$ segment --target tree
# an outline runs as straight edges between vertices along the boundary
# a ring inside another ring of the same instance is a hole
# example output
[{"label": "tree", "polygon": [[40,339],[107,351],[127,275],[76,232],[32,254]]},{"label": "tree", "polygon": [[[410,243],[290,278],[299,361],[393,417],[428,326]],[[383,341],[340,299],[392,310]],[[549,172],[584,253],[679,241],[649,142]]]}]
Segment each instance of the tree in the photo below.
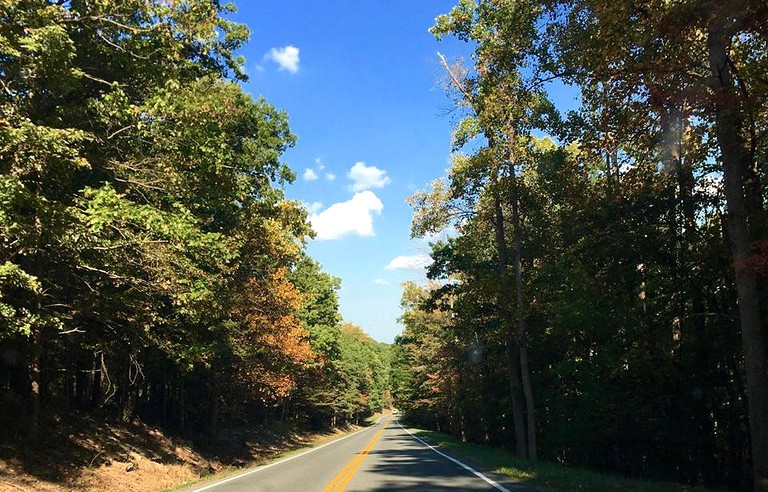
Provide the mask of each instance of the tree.
[{"label": "tree", "polygon": [[[533,459],[537,457],[535,410],[528,358],[525,296],[523,285],[521,204],[518,172],[525,162],[532,129],[545,127],[548,118],[552,116],[552,106],[535,80],[527,80],[519,69],[535,39],[535,22],[539,13],[535,3],[526,2],[520,3],[462,1],[449,14],[438,17],[432,31],[438,38],[449,34],[476,43],[474,74],[462,76],[441,58],[452,82],[470,113],[470,118],[459,126],[455,139],[459,148],[479,133],[484,138],[488,148],[463,161],[467,164],[454,172],[453,197],[459,196],[463,189],[482,190],[487,195],[485,209],[493,226],[496,248],[499,287],[498,301],[507,334],[507,355],[512,411],[514,415],[516,454]],[[507,191],[511,210],[512,253],[510,258],[507,234],[507,221],[502,201]],[[475,207],[480,211],[484,200],[479,198]],[[508,271],[511,262],[513,272]]]},{"label": "tree", "polygon": [[[755,488],[764,487],[764,399],[766,384],[764,308],[758,299],[764,287],[765,190],[760,162],[764,147],[764,41],[758,26],[767,12],[760,2],[716,5],[706,1],[689,3],[627,2],[609,5],[591,1],[512,2],[462,0],[449,14],[439,17],[433,31],[475,43],[474,68],[445,67],[469,115],[455,130],[456,147],[472,148],[472,155],[456,161],[446,181],[436,182],[431,191],[414,196],[416,230],[453,223],[459,236],[446,245],[433,248],[433,274],[453,279],[454,315],[462,298],[484,281],[480,234],[495,236],[497,257],[511,250],[510,265],[521,265],[522,283],[498,269],[496,291],[499,300],[523,291],[527,303],[499,302],[500,306],[517,306],[514,324],[503,311],[490,316],[511,326],[526,322],[527,345],[537,362],[532,377],[573,388],[556,395],[539,386],[546,410],[541,417],[545,452],[633,473],[643,439],[615,444],[626,435],[656,436],[655,446],[670,458],[647,466],[686,481],[740,482],[743,472],[738,428],[745,416],[740,382],[746,372]],[[580,456],[572,450],[554,451],[552,438],[580,433],[613,442],[615,462],[600,461],[609,453]],[[581,90],[582,107],[561,120],[552,112],[543,89],[556,78]],[[579,412],[581,422],[591,422],[582,411],[599,411],[587,401],[569,396],[592,394],[613,412],[604,415],[603,427],[575,429],[568,415]],[[644,421],[656,412],[649,402],[632,396],[645,385],[658,382],[665,390],[649,399],[675,417],[669,428]],[[729,231],[735,268],[724,271],[725,251],[718,238],[723,230]],[[531,130],[553,133],[565,144],[559,149],[530,138]],[[738,464],[719,474],[712,457],[728,455]],[[733,338],[734,320],[740,320],[745,370]],[[609,378],[608,389],[590,386],[598,378]],[[558,362],[549,342],[570,358]],[[728,391],[711,381],[733,381]],[[698,381],[694,395],[684,381]]]},{"label": "tree", "polygon": [[[28,359],[28,369],[15,368],[24,377],[29,373],[30,443],[37,441],[41,399],[61,397],[83,409],[104,405],[126,421],[138,414],[150,420],[176,418],[178,430],[185,431],[189,412],[207,415],[209,442],[214,441],[220,413],[242,411],[244,405],[260,405],[263,410],[287,400],[318,358],[312,344],[331,352],[338,312],[335,296],[336,282],[315,271],[319,294],[293,277],[292,267],[307,260],[302,249],[311,231],[300,203],[285,200],[282,187],[296,177],[280,157],[295,142],[284,113],[244,93],[237,82],[244,80],[243,61],[235,53],[247,37],[247,28],[224,19],[233,7],[208,0],[181,3],[165,2],[6,2],[0,5],[0,168],[0,311],[2,343],[17,344]],[[60,380],[53,367],[63,367],[65,376]]]},{"label": "tree", "polygon": [[731,244],[746,367],[755,490],[766,490],[768,486],[768,368],[766,330],[760,304],[759,269],[754,267],[760,254],[757,246],[766,236],[763,187],[757,157],[764,135],[757,115],[764,113],[764,100],[753,96],[766,90],[764,78],[753,76],[765,68],[759,53],[765,53],[765,36],[761,28],[768,16],[764,2],[743,1],[731,4],[704,1],[689,3],[660,4],[656,2],[629,3],[607,6],[588,1],[550,2],[561,15],[549,21],[548,31],[553,33],[552,46],[560,54],[559,65],[579,84],[600,83],[612,87],[612,105],[617,103],[615,96],[625,98],[631,94],[646,101],[663,117],[677,113],[707,121],[717,144],[727,206],[727,229]]}]

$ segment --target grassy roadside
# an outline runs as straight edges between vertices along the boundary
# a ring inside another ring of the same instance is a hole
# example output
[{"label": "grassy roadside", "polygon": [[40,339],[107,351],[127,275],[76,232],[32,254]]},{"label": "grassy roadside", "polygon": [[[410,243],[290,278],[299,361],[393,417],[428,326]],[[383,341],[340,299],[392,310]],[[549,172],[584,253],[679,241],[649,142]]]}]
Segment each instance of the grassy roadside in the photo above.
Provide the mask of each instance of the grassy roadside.
[{"label": "grassy roadside", "polygon": [[578,491],[665,492],[714,492],[714,489],[708,489],[661,482],[628,479],[583,469],[568,467],[544,461],[532,462],[516,458],[510,453],[502,449],[458,441],[446,435],[426,430],[409,428],[410,432],[449,454],[466,460],[483,468],[492,470],[516,483],[543,490],[549,489],[566,492]]},{"label": "grassy roadside", "polygon": [[192,480],[186,481],[169,488],[162,489],[158,492],[171,492],[186,489],[197,485],[201,486],[207,483],[225,479],[243,472],[255,467],[269,464],[306,451],[312,448],[326,444],[340,439],[364,428],[375,424],[384,414],[378,413],[371,416],[366,419],[365,425],[351,427],[344,431],[339,431],[318,435],[297,446],[293,446],[266,458],[254,461],[242,467],[228,466],[222,468],[213,473],[207,474]]}]

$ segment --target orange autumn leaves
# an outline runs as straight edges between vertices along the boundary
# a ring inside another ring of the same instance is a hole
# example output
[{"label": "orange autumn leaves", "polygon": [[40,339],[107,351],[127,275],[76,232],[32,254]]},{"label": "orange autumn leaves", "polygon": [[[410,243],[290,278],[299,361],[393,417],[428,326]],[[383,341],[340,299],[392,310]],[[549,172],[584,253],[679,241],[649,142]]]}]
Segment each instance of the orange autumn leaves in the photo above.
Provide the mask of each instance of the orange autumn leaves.
[{"label": "orange autumn leaves", "polygon": [[235,317],[240,324],[240,329],[236,331],[234,346],[238,347],[239,360],[237,378],[253,397],[265,403],[270,403],[288,397],[295,388],[299,374],[317,359],[310,346],[308,333],[302,326],[297,314],[304,300],[302,295],[288,279],[286,268],[279,268],[264,279],[253,278],[246,282],[237,299]]}]

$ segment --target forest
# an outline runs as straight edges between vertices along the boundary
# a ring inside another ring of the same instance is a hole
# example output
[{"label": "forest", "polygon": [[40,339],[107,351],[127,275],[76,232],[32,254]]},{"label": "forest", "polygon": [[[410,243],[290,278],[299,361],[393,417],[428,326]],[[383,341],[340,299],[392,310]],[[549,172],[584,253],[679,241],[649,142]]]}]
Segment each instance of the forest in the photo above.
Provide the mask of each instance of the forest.
[{"label": "forest", "polygon": [[135,418],[208,446],[216,441],[221,423],[291,421],[321,429],[353,423],[388,405],[388,346],[374,341],[358,327],[341,321],[337,292],[341,283],[306,254],[306,243],[313,235],[302,203],[285,199],[284,187],[296,178],[280,156],[296,142],[285,113],[242,91],[244,60],[236,53],[249,36],[247,27],[226,19],[234,7],[212,0],[176,2],[0,0],[0,434],[3,442],[33,450],[53,424],[52,415],[77,415],[128,422]]},{"label": "forest", "polygon": [[[339,315],[339,281],[306,253],[313,234],[304,204],[286,198],[285,189],[297,176],[281,156],[296,143],[285,112],[244,92],[245,61],[238,53],[248,38],[248,27],[228,20],[235,7],[215,0],[0,0],[0,443],[35,451],[53,415],[84,415],[96,421],[143,421],[207,447],[215,444],[224,425],[288,421],[315,428],[344,427],[393,404],[410,423],[472,441],[511,449],[520,458],[591,468],[622,475],[741,490],[768,491],[768,107],[768,3],[761,0],[463,0],[435,20],[432,35],[466,42],[473,55],[467,60],[437,57],[456,117],[450,169],[408,200],[413,208],[412,237],[431,239],[427,281],[403,284],[401,332],[392,346],[377,342]],[[563,113],[549,97],[552,87],[566,87],[578,95],[578,108]]]},{"label": "forest", "polygon": [[[450,12],[438,17],[431,31],[439,40],[450,36],[470,44],[472,58],[455,62],[441,56],[448,91],[457,112],[452,163],[446,175],[412,196],[412,236],[433,238],[427,283],[406,283],[402,298],[404,330],[392,350],[392,389],[395,402],[412,422],[467,440],[507,447],[520,457],[588,467],[619,474],[738,489],[768,490],[768,275],[768,221],[765,210],[768,151],[768,5],[763,1],[460,0]],[[548,97],[552,83],[570,87],[578,94],[578,108],[563,114]]]}]

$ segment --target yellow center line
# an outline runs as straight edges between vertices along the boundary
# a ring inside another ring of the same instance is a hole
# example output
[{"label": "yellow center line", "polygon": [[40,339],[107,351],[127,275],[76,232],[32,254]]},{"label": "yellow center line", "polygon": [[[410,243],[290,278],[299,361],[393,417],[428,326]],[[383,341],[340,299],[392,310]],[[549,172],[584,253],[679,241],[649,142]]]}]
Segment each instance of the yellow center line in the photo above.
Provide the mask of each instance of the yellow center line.
[{"label": "yellow center line", "polygon": [[382,435],[384,429],[380,429],[377,433],[361,452],[356,455],[341,471],[323,490],[323,492],[330,492],[332,491],[339,492],[343,491],[354,475],[366,457],[368,455]]}]

